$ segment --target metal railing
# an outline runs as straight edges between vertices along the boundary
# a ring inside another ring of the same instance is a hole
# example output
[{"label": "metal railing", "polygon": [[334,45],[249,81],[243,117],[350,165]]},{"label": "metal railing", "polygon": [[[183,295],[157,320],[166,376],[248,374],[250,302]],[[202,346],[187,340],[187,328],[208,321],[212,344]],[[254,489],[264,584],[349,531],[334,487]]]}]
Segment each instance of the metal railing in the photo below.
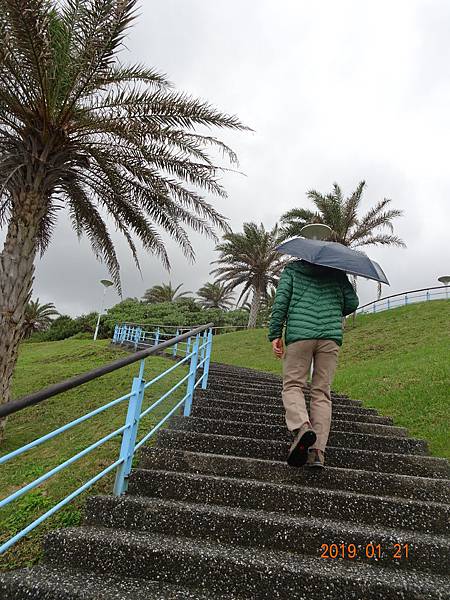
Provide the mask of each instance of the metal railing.
[{"label": "metal railing", "polygon": [[448,286],[437,286],[435,287],[424,288],[401,293],[381,298],[370,302],[358,308],[355,314],[369,314],[400,307],[414,303],[442,299],[448,299],[449,297]]},{"label": "metal railing", "polygon": [[[158,331],[166,335],[172,331],[175,335],[175,332],[181,333],[198,326],[196,325],[188,326],[157,324],[146,324],[130,322],[124,322],[119,325],[115,326],[120,328],[124,327],[139,328],[146,331],[149,337],[148,339],[155,339],[156,333]],[[224,325],[220,326],[214,326],[212,329],[214,335],[221,333],[227,333],[233,331],[245,330],[248,329],[248,325]]]},{"label": "metal railing", "polygon": [[[183,407],[183,415],[189,416],[195,389],[200,385],[205,389],[207,385],[213,337],[211,323],[199,327],[167,340],[163,341],[106,365],[72,378],[20,399],[0,406],[0,418],[12,414],[56,395],[133,363],[140,362],[139,374],[133,380],[130,392],[5,455],[0,458],[0,465],[9,461],[115,406],[128,401],[127,413],[124,424],[33,481],[22,487],[0,501],[0,508],[5,507],[110,440],[118,436],[122,437],[119,455],[117,459],[0,546],[0,554],[4,552],[43,522],[112,471],[117,470],[113,492],[117,496],[126,492],[133,459],[136,451],[151,438],[174,413]],[[144,380],[145,361],[147,357],[164,351],[181,344],[186,344],[185,356],[172,366],[149,381]],[[137,442],[140,421],[186,382],[186,392],[173,408]],[[184,364],[189,365],[188,373],[146,409],[142,410],[145,391],[158,381]]]}]

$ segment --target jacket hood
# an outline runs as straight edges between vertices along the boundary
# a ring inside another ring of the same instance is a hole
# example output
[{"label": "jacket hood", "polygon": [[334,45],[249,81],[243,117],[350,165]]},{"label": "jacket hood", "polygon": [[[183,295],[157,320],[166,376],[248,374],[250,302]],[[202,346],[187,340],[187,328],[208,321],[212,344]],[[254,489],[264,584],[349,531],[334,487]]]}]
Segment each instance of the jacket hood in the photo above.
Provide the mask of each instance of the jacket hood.
[{"label": "jacket hood", "polygon": [[326,276],[342,274],[342,272],[338,270],[328,267],[321,266],[319,265],[315,265],[304,260],[297,260],[290,263],[290,266],[295,269],[306,275],[319,276]]}]

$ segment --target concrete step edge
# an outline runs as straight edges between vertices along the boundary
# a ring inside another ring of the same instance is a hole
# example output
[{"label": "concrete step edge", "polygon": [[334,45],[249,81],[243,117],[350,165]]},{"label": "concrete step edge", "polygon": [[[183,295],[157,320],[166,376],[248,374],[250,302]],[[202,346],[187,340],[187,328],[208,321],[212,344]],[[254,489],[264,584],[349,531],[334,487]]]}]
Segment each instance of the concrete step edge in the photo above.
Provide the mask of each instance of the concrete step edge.
[{"label": "concrete step edge", "polygon": [[[196,432],[214,435],[231,435],[235,437],[250,438],[248,434],[252,434],[251,439],[258,439],[270,441],[283,441],[291,444],[292,438],[285,427],[258,423],[222,420],[192,416],[188,417],[174,416],[169,423],[169,428],[177,430]],[[330,434],[330,444],[348,448],[372,448],[379,451],[391,453],[390,449],[394,446],[398,454],[426,455],[427,451],[426,441],[408,437],[398,437],[334,429]],[[336,443],[339,438],[345,438],[342,444]]]},{"label": "concrete step edge", "polygon": [[[422,455],[410,455],[389,453],[371,450],[353,449],[327,446],[326,462],[333,466],[350,467],[350,461],[355,468],[373,472],[396,473],[443,479],[448,479],[450,470],[448,463],[445,459]],[[157,440],[157,447],[171,447],[183,450],[248,457],[281,461],[285,460],[288,445],[283,442],[267,441],[231,436],[205,434],[169,429],[160,430]]]},{"label": "concrete step edge", "polygon": [[376,524],[386,528],[405,529],[448,535],[450,531],[450,506],[438,503],[409,500],[401,497],[377,496],[347,491],[309,486],[298,486],[288,483],[260,481],[252,479],[230,478],[221,476],[152,469],[152,470],[135,469],[129,478],[129,493],[134,496],[138,495],[211,504],[217,504],[273,512],[304,514],[336,520],[343,520],[353,523]]},{"label": "concrete step edge", "polygon": [[[87,501],[86,514],[86,525],[147,531],[171,535],[179,535],[194,539],[214,539],[220,542],[236,544],[240,546],[263,547],[317,556],[324,539],[329,544],[338,544],[347,539],[346,546],[353,543],[358,549],[358,558],[366,559],[364,550],[369,544],[380,545],[382,550],[379,562],[387,567],[422,570],[436,573],[447,574],[447,566],[450,561],[450,537],[401,530],[376,526],[351,524],[337,520],[291,515],[275,512],[181,501],[128,496],[120,498],[111,496],[90,496]],[[402,559],[395,559],[395,544],[399,544],[403,554]]]},{"label": "concrete step edge", "polygon": [[[380,596],[388,599],[441,599],[449,588],[447,580],[440,576],[411,572],[406,575],[394,570],[362,563],[355,565],[338,561],[325,561],[319,558],[294,556],[290,553],[247,548],[243,550],[230,545],[202,541],[201,547],[191,540],[166,536],[85,527],[55,531],[47,538],[47,556],[56,564],[77,560],[93,570],[103,572],[105,568],[104,558],[107,554],[107,567],[120,575],[131,568],[150,578],[156,575],[163,581],[168,580],[178,585],[204,585],[214,592],[226,589],[231,595],[237,593],[260,600],[270,600],[277,589],[280,598],[291,598],[301,581],[302,588],[312,600],[323,600],[325,592],[328,600],[336,600],[349,590],[355,597],[362,597],[366,600],[379,600]],[[122,560],[125,555],[130,555],[134,560]]]},{"label": "concrete step edge", "polygon": [[[211,406],[201,405],[196,404],[193,407],[192,415],[202,418],[208,418],[217,419],[229,417],[229,420],[241,421],[255,423],[281,425],[285,427],[285,419],[283,414],[278,415],[273,413],[255,412],[244,411],[240,410],[234,411],[230,409],[222,409]],[[400,437],[405,437],[409,434],[406,428],[392,425],[386,423],[366,422],[350,420],[343,418],[343,413],[337,413],[332,419],[332,428],[334,423],[337,429],[345,431],[347,426],[358,428],[358,426],[362,426],[360,431],[364,432],[365,427],[367,432],[374,431],[372,432],[382,431],[389,432]]]},{"label": "concrete step edge", "polygon": [[[285,462],[253,458],[169,449],[158,447],[143,447],[138,468],[153,470],[167,469],[172,471],[193,472],[199,474],[208,474],[233,478],[255,479],[260,481],[283,482],[295,485],[313,485],[330,489],[341,489],[360,492],[370,495],[380,494],[384,496],[397,497],[450,504],[450,479],[437,479],[392,473],[378,473],[375,486],[372,472],[339,467],[328,466],[324,471],[317,472],[306,469],[292,469]],[[342,483],[348,486],[342,488]]]},{"label": "concrete step edge", "polygon": [[64,568],[53,568],[48,565],[40,565],[32,568],[19,570],[0,574],[0,600],[58,600],[69,598],[73,600],[106,600],[148,600],[156,597],[160,600],[212,600],[228,600],[229,596],[210,595],[205,593],[197,592],[192,589],[183,589],[157,580],[153,581],[123,577],[116,577],[112,574],[106,573],[99,574]]},{"label": "concrete step edge", "polygon": [[[205,396],[200,396],[196,395],[194,398],[194,403],[197,402],[209,404],[217,404],[217,406],[226,404],[235,407],[247,407],[253,411],[256,410],[262,410],[265,412],[273,412],[276,414],[283,414],[284,412],[283,406],[280,399],[278,403],[272,403],[268,404],[259,402],[244,402],[230,398],[224,398]],[[366,414],[376,416],[382,416],[374,409],[360,406],[346,405],[338,405],[334,404],[332,407],[334,412],[349,412],[362,415]],[[309,401],[307,400],[305,405],[309,406]]]}]

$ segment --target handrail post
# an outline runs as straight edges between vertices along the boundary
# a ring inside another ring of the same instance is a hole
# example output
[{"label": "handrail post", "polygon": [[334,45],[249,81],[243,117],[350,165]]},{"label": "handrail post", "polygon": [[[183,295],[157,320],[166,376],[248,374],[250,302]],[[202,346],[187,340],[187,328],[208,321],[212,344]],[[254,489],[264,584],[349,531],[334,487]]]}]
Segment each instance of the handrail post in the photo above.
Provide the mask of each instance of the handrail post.
[{"label": "handrail post", "polygon": [[409,304],[408,303],[408,297],[406,293],[405,295],[405,305]]},{"label": "handrail post", "polygon": [[193,354],[191,358],[190,365],[189,375],[187,387],[187,395],[186,400],[184,406],[184,416],[189,416],[191,411],[192,402],[193,398],[198,359],[198,352],[199,348],[200,334],[196,334],[193,350]]},{"label": "handrail post", "polygon": [[207,348],[206,346],[208,337],[208,333],[207,330],[205,330],[202,337],[203,338],[202,341],[201,360],[202,361],[205,359],[206,355]]},{"label": "handrail post", "polygon": [[186,353],[187,356],[190,352],[191,343],[191,339],[190,336],[187,340]]},{"label": "handrail post", "polygon": [[116,343],[118,334],[119,326],[116,324],[114,329],[112,342],[115,343]]},{"label": "handrail post", "polygon": [[207,387],[209,372],[210,362],[212,349],[213,337],[212,329],[210,329],[208,333],[207,339],[206,356],[206,361],[204,365],[202,383],[202,389],[206,389]]},{"label": "handrail post", "polygon": [[[174,347],[173,348],[173,356],[176,357],[177,355],[177,351],[178,343],[175,343]],[[176,337],[180,336],[179,335],[179,329],[177,329],[176,333]]]},{"label": "handrail post", "polygon": [[117,496],[124,494],[127,490],[128,484],[128,478],[131,471],[141,411],[144,394],[144,383],[143,374],[145,362],[143,359],[141,363],[139,376],[133,378],[133,381],[126,419],[126,423],[127,429],[123,432],[122,441],[119,458],[123,461],[119,466],[117,470],[113,493]]},{"label": "handrail post", "polygon": [[159,343],[160,331],[159,327],[156,329],[154,343],[155,347]]},{"label": "handrail post", "polygon": [[138,327],[135,329],[134,336],[134,347],[136,351],[140,340],[142,331],[140,327]]}]

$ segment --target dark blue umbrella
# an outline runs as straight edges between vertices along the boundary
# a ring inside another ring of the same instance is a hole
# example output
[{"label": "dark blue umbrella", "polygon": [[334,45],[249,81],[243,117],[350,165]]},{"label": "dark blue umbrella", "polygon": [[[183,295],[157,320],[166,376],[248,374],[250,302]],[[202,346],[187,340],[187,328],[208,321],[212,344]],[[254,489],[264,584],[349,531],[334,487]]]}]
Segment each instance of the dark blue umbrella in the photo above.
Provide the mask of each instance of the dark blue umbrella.
[{"label": "dark blue umbrella", "polygon": [[276,248],[281,253],[296,257],[317,265],[338,269],[350,274],[367,278],[389,285],[389,281],[378,263],[372,260],[365,254],[338,243],[319,240],[313,240],[300,237],[296,237],[285,242]]}]

